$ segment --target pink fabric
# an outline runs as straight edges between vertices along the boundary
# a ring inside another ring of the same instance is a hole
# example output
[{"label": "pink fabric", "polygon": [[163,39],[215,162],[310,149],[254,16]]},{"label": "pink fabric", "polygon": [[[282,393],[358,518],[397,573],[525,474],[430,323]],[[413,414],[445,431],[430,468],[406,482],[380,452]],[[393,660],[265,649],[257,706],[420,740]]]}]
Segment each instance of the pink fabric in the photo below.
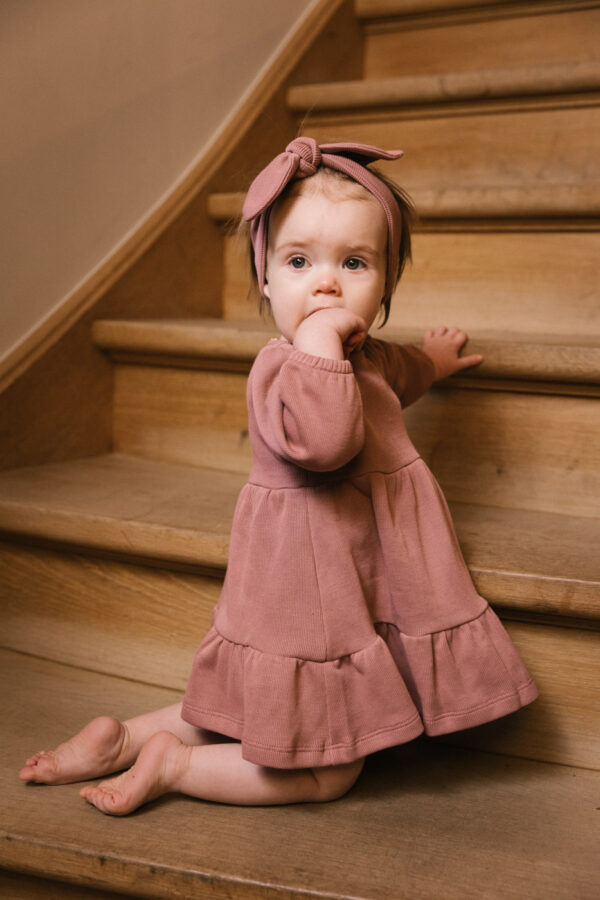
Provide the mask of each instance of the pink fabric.
[{"label": "pink fabric", "polygon": [[318,145],[314,139],[309,137],[299,137],[286,146],[285,151],[277,156],[256,176],[247,193],[243,207],[243,217],[251,223],[251,238],[254,250],[254,258],[260,292],[264,297],[264,292],[268,235],[268,219],[271,206],[291,181],[309,177],[315,174],[322,165],[344,173],[360,184],[376,197],[385,212],[388,228],[388,253],[385,302],[391,297],[395,284],[401,233],[401,218],[397,202],[389,188],[365,166],[376,159],[394,160],[402,156],[404,151],[396,150],[386,151],[372,146],[353,143],[339,143]]},{"label": "pink fabric", "polygon": [[432,362],[416,348],[399,346],[368,338],[362,350],[341,362],[300,353],[284,340],[271,342],[258,356],[248,382],[249,428],[253,451],[252,473],[238,500],[231,538],[229,567],[211,631],[197,652],[182,712],[190,723],[241,739],[244,757],[261,765],[289,768],[344,763],[426,732],[433,735],[477,725],[518,709],[536,698],[537,690],[497,616],[475,590],[461,555],[443,494],[406,434],[401,410],[429,387],[433,378]]}]

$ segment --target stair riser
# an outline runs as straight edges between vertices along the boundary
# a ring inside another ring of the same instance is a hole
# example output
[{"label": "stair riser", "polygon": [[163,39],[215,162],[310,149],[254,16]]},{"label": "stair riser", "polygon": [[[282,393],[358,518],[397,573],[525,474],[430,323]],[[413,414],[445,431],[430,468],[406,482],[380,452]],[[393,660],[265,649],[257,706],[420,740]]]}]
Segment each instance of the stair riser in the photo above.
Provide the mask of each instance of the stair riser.
[{"label": "stair riser", "polygon": [[407,426],[415,445],[438,479],[448,499],[508,508],[534,509],[573,515],[595,517],[598,512],[598,492],[600,488],[600,406],[595,399],[450,389],[429,391],[421,402],[407,411]]},{"label": "stair riser", "polygon": [[3,544],[0,553],[0,593],[3,612],[2,646],[68,664],[180,690],[185,687],[195,649],[209,628],[212,611],[220,592],[223,580],[93,557]]},{"label": "stair riser", "polygon": [[[600,432],[600,405],[590,398],[462,389],[441,389],[432,391],[407,412],[407,425],[417,448],[430,465],[450,500],[591,516],[598,514],[593,489],[600,470],[597,450]],[[156,459],[247,472],[251,461],[245,401],[246,378],[244,374],[118,364],[115,377],[114,441],[117,451]]]},{"label": "stair riser", "polygon": [[[0,582],[6,595],[2,599],[6,624],[3,645],[32,655],[178,690],[185,688],[194,651],[209,626],[211,609],[218,596],[220,580],[189,576],[119,563],[48,551],[5,547],[0,558]],[[480,730],[460,736],[461,744],[486,747],[497,752],[592,768],[598,765],[598,749],[594,743],[591,713],[598,688],[591,675],[598,634],[591,632],[512,622],[505,623],[541,691],[541,700],[511,718],[489,736]]]},{"label": "stair riser", "polygon": [[[439,324],[457,324],[472,334],[509,330],[515,334],[579,335],[590,337],[600,334],[599,283],[597,261],[600,257],[600,232],[549,233],[529,231],[508,233],[473,230],[460,232],[416,233],[413,239],[413,264],[407,267],[392,301],[389,323],[394,328],[424,331]],[[249,280],[246,249],[237,238],[229,238],[226,245],[223,302],[224,318],[260,320],[257,301],[248,299]]]},{"label": "stair riser", "polygon": [[507,718],[443,739],[454,744],[503,753],[520,755],[549,762],[563,762],[591,769],[600,769],[600,739],[597,726],[597,713],[600,691],[596,675],[599,640],[598,633],[513,622],[503,622],[537,685],[540,696],[532,705]]},{"label": "stair riser", "polygon": [[364,114],[324,115],[307,118],[302,129],[321,143],[329,140],[354,141],[384,147],[401,147],[406,155],[400,163],[381,164],[381,170],[399,181],[408,191],[431,187],[441,189],[526,185],[577,182],[600,179],[600,158],[593,136],[600,127],[600,107],[542,109],[500,112],[497,104],[488,112],[477,112],[467,107],[465,113],[447,114],[443,108],[438,113],[421,110],[417,119],[417,112],[395,113],[392,108],[379,116],[376,110]]},{"label": "stair riser", "polygon": [[541,65],[598,59],[598,33],[600,29],[600,9],[588,9],[546,14],[503,18],[491,17],[482,21],[474,21],[472,15],[465,21],[446,21],[432,27],[431,20],[426,28],[416,28],[397,22],[395,26],[376,23],[366,28],[364,72],[366,78],[378,78],[420,74],[468,71],[515,66]]},{"label": "stair riser", "polygon": [[116,451],[148,458],[248,473],[251,462],[251,453],[247,430],[246,374],[158,366],[116,365],[114,387],[114,446]]}]

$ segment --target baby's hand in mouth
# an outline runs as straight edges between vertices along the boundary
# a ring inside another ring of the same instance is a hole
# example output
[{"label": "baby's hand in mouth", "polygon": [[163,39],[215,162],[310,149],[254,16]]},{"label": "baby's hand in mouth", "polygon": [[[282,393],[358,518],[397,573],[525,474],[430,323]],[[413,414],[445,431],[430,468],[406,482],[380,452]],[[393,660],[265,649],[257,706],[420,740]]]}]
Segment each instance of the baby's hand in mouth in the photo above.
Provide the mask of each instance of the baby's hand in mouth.
[{"label": "baby's hand in mouth", "polygon": [[367,325],[363,318],[344,307],[318,307],[310,312],[297,329],[293,342],[296,349],[315,355],[337,359],[347,359],[352,352],[364,341],[367,331]]}]

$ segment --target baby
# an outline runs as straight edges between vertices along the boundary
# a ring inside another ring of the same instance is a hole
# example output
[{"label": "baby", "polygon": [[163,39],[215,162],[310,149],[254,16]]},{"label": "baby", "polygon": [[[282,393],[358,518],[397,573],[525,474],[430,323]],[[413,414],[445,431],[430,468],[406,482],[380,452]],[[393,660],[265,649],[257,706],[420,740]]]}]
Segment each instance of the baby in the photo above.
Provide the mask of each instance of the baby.
[{"label": "baby", "polygon": [[238,498],[231,538],[229,566],[211,629],[197,652],[184,702],[122,722],[107,716],[95,719],[63,745],[31,756],[20,773],[22,780],[54,784],[82,781],[126,770],[116,777],[81,789],[81,796],[107,814],[122,815],[169,791],[232,804],[279,804],[333,800],[348,791],[358,777],[366,755],[425,733],[440,734],[477,725],[513,711],[535,699],[537,690],[498,618],[475,590],[464,564],[441,490],[407,436],[401,411],[436,381],[482,361],[479,355],[458,356],[467,336],[456,328],[439,327],[425,333],[422,350],[374,339],[368,332],[378,317],[387,319],[392,293],[410,251],[410,207],[403,193],[367,167],[375,159],[397,159],[401,153],[353,144],[318,145],[310,138],[297,138],[257,176],[248,193],[243,214],[251,223],[254,269],[259,290],[282,336],[262,349],[249,376],[247,398],[253,462],[249,480]]}]

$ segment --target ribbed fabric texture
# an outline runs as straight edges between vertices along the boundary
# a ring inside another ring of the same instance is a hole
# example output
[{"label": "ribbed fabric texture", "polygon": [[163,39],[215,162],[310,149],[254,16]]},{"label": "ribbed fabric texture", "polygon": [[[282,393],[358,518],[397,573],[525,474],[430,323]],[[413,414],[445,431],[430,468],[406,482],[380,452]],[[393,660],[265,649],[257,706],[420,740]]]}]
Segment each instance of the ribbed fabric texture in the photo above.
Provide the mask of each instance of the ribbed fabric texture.
[{"label": "ribbed fabric texture", "polygon": [[284,340],[270,342],[258,356],[248,382],[249,431],[254,454],[250,478],[239,497],[232,529],[229,566],[211,630],[197,652],[184,702],[183,717],[190,723],[240,739],[245,758],[261,765],[289,768],[345,763],[426,732],[435,735],[477,725],[514,711],[537,697],[537,690],[497,616],[475,590],[461,554],[444,497],[406,433],[401,410],[428,389],[434,376],[431,361],[420,350],[368,338],[362,350],[343,362],[300,353]]}]

